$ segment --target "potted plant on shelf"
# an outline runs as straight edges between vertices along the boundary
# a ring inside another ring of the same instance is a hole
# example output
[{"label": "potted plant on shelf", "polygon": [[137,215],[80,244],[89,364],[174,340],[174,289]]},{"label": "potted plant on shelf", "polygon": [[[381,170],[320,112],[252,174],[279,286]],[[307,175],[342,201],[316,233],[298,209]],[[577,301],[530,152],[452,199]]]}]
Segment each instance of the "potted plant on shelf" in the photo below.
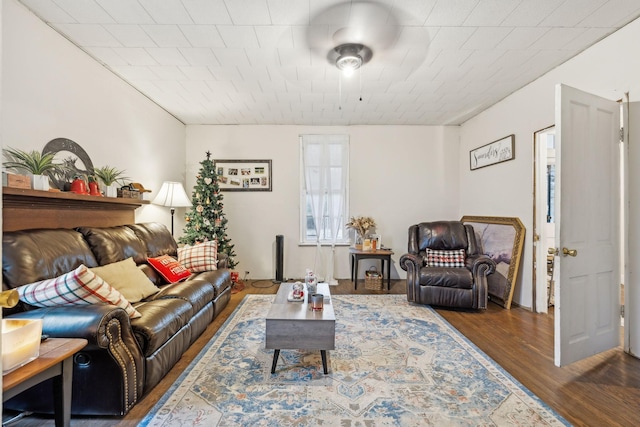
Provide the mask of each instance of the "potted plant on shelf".
[{"label": "potted plant on shelf", "polygon": [[26,151],[18,149],[7,148],[2,151],[7,160],[2,164],[6,168],[18,172],[24,171],[33,176],[32,181],[32,188],[36,190],[49,190],[49,177],[45,173],[52,173],[63,169],[63,165],[54,162],[55,153],[42,154],[35,150],[31,151]]},{"label": "potted plant on shelf", "polygon": [[109,166],[102,166],[104,167],[94,168],[94,175],[103,183],[105,187],[104,192],[107,197],[117,197],[117,192],[118,186],[116,182],[129,179],[128,177],[123,176],[124,172],[123,170],[118,170],[117,168]]}]

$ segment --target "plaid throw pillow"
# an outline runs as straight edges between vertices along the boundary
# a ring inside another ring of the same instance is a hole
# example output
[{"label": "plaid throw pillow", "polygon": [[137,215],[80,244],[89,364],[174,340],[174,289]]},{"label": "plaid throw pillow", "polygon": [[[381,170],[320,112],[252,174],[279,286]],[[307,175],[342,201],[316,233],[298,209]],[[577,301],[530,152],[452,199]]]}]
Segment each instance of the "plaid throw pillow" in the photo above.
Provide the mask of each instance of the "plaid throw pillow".
[{"label": "plaid throw pillow", "polygon": [[85,305],[103,303],[111,304],[123,308],[131,318],[141,317],[140,313],[125,299],[121,293],[112,287],[85,266],[81,265],[75,270],[53,279],[49,279],[21,286],[17,289],[21,300],[26,303],[38,307],[48,307],[68,305]]},{"label": "plaid throw pillow", "polygon": [[148,258],[148,262],[168,283],[175,283],[187,278],[190,276],[191,272],[172,257],[168,255],[164,255],[156,258]]},{"label": "plaid throw pillow", "polygon": [[217,270],[217,241],[207,241],[193,246],[187,245],[178,249],[178,262],[192,273]]},{"label": "plaid throw pillow", "polygon": [[426,265],[429,267],[465,267],[465,249],[455,250],[434,250],[427,248],[426,251]]}]

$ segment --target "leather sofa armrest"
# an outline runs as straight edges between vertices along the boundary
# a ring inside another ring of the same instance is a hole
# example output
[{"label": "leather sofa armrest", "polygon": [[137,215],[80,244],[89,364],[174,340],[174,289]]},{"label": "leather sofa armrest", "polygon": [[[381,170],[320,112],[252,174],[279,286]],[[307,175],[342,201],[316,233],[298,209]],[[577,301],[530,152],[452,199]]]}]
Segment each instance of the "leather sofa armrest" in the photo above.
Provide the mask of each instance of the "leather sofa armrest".
[{"label": "leather sofa armrest", "polygon": [[402,269],[409,272],[409,268],[413,268],[418,271],[424,266],[424,258],[416,254],[409,253],[402,255],[399,261]]},{"label": "leather sofa armrest", "polygon": [[477,309],[487,309],[488,289],[488,285],[487,276],[491,274],[495,271],[496,264],[491,258],[485,255],[471,255],[473,256],[468,256],[465,262],[467,267],[471,270],[474,279],[473,298],[473,303],[472,308]]},{"label": "leather sofa armrest", "polygon": [[109,344],[109,338],[106,331],[107,325],[111,320],[116,320],[125,329],[130,330],[130,324],[129,317],[123,309],[107,304],[97,304],[93,305],[73,305],[34,309],[12,315],[11,318],[43,319],[43,333],[51,337],[83,338],[88,341],[88,346],[96,346],[100,348],[107,348]]},{"label": "leather sofa armrest", "polygon": [[[112,305],[104,304],[50,307],[35,309],[11,315],[10,318],[43,319],[43,333],[51,337],[82,338],[87,340],[88,344],[81,352],[85,354],[100,354],[105,355],[98,358],[107,360],[110,367],[122,377],[118,380],[112,379],[116,387],[123,387],[124,391],[120,407],[121,414],[125,414],[138,400],[143,395],[144,381],[144,359],[140,349],[131,329],[129,317],[123,309]],[[74,381],[78,375],[78,370],[86,371],[92,368],[90,363],[85,366],[77,366],[74,362]],[[101,370],[107,367],[103,364],[99,364]]]},{"label": "leather sofa armrest", "polygon": [[474,255],[466,257],[465,264],[468,269],[471,270],[474,277],[483,276],[487,276],[495,272],[496,264],[491,258],[486,255]]},{"label": "leather sofa armrest", "polygon": [[409,253],[402,255],[399,261],[401,268],[407,272],[407,286],[406,290],[407,294],[407,300],[410,302],[418,301],[420,281],[419,276],[420,270],[424,264],[424,259],[421,255]]}]

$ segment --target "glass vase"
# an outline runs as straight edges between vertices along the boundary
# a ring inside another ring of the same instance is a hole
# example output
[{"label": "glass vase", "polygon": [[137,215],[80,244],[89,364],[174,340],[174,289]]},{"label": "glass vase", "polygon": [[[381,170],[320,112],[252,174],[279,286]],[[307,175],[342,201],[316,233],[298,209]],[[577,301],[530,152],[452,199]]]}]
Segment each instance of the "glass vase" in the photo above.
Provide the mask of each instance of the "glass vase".
[{"label": "glass vase", "polygon": [[360,234],[356,233],[355,237],[355,241],[354,245],[355,249],[360,250],[362,250],[363,244],[363,238]]}]

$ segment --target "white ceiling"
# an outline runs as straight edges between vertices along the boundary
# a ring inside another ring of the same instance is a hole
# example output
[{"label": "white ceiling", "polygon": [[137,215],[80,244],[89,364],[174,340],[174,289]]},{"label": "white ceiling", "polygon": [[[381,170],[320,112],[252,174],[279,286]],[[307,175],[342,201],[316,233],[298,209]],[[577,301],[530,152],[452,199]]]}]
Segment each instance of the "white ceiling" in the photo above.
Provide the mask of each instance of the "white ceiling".
[{"label": "white ceiling", "polygon": [[[185,124],[283,124],[328,125],[386,124],[419,125],[460,124],[640,16],[640,0],[380,0],[386,21],[379,26],[367,18],[363,42],[372,45],[373,59],[350,79],[342,78],[335,66],[328,63],[325,52],[307,43],[309,31],[320,31],[336,40],[338,28],[350,27],[363,9],[362,1],[310,0],[19,0],[44,21]],[[390,47],[378,48],[374,37],[381,34],[387,24],[400,31]]]}]

